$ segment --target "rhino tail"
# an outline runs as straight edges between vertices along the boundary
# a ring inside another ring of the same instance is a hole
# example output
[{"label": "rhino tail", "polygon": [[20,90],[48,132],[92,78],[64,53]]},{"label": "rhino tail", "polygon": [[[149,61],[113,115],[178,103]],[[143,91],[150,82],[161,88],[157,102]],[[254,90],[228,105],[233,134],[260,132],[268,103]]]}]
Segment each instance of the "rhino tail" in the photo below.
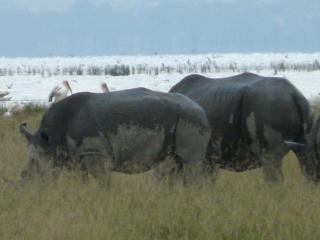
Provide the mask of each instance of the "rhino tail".
[{"label": "rhino tail", "polygon": [[298,113],[300,117],[301,127],[302,134],[304,138],[300,140],[305,141],[305,138],[308,132],[310,132],[311,129],[313,124],[313,115],[308,101],[300,94],[297,94],[293,96],[293,100],[297,109]]}]

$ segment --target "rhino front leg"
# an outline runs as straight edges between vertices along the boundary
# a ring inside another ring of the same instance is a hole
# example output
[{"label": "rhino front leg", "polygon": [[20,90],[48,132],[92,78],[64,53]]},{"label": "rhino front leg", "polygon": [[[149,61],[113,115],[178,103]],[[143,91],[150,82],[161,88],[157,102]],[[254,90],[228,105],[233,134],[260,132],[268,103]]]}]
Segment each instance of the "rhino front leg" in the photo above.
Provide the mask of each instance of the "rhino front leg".
[{"label": "rhino front leg", "polygon": [[203,175],[209,182],[214,183],[216,182],[219,171],[219,168],[217,164],[216,163],[218,158],[210,157],[207,156],[204,161],[203,164],[202,169]]},{"label": "rhino front leg", "polygon": [[86,172],[96,179],[96,180],[102,187],[106,187],[108,188],[110,187],[111,177],[111,166],[110,162],[112,162],[107,158],[103,156],[99,155],[86,155],[81,158],[81,163],[85,166]]},{"label": "rhino front leg", "polygon": [[216,182],[219,170],[219,166],[217,164],[221,158],[221,143],[222,139],[219,135],[212,131],[212,135],[208,145],[206,156],[203,162],[203,171],[204,175],[210,182],[214,183]]}]

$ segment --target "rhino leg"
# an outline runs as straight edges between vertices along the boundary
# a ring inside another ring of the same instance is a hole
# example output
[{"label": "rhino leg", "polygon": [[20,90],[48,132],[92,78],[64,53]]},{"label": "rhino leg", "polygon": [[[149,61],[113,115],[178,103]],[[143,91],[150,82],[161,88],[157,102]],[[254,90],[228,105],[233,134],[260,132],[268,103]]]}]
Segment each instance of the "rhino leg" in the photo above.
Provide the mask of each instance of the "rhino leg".
[{"label": "rhino leg", "polygon": [[264,179],[268,182],[278,182],[283,180],[282,167],[282,160],[284,156],[288,153],[288,149],[280,133],[276,132],[270,127],[266,125],[264,126],[260,125],[257,128],[257,124],[256,117],[253,111],[246,119],[246,124],[250,138],[252,142],[250,146],[250,151],[255,155],[259,156],[261,162]]},{"label": "rhino leg", "polygon": [[168,156],[168,157],[158,164],[158,166],[154,169],[153,174],[153,175],[157,181],[158,182],[162,182],[166,180],[167,178],[169,186],[171,186],[175,185],[179,178],[181,179],[182,169],[183,167],[181,162],[177,156]]},{"label": "rhino leg", "polygon": [[[174,153],[182,164],[183,174],[184,183],[186,184],[188,181],[193,182],[200,177],[204,177],[204,172],[203,172],[206,161],[206,157],[208,145],[210,137],[210,129],[191,124],[183,120],[179,120],[175,134],[175,148]],[[211,168],[213,165],[211,163]]]},{"label": "rhino leg", "polygon": [[101,186],[109,188],[111,183],[111,166],[110,161],[100,157],[101,158],[97,158],[94,160],[95,164],[92,164],[89,170],[89,173],[98,181]]},{"label": "rhino leg", "polygon": [[[208,145],[206,157],[204,161],[203,170],[204,175],[208,178],[211,180],[209,181],[215,182],[219,171],[219,168],[217,164],[216,164],[221,157],[221,137],[214,139],[212,135],[210,141]],[[215,133],[211,134],[214,135],[214,134]]]},{"label": "rhino leg", "polygon": [[80,173],[80,178],[82,183],[84,184],[88,184],[89,182],[89,177],[88,170],[86,164],[85,164],[80,161],[76,166],[76,170]]},{"label": "rhino leg", "polygon": [[288,149],[282,138],[282,136],[277,132],[268,127],[265,127],[265,132],[264,130],[265,135],[266,145],[264,149],[262,150],[262,154],[261,159],[264,177],[266,181],[271,182],[278,182],[283,180],[282,167],[282,160],[287,153],[288,153]]},{"label": "rhino leg", "polygon": [[319,173],[320,175],[318,159],[315,152],[309,150],[307,153],[303,152],[304,153],[296,153],[296,156],[299,162],[301,172],[307,182],[319,183]]},{"label": "rhino leg", "polygon": [[214,164],[215,160],[211,158],[206,158],[202,167],[203,176],[211,182],[214,183],[216,182],[219,171],[219,166],[216,164]]},{"label": "rhino leg", "polygon": [[81,156],[81,163],[83,175],[82,176],[84,181],[87,181],[89,173],[93,178],[95,178],[100,185],[104,187],[110,187],[111,177],[111,166],[110,162],[112,162],[104,156],[100,155],[83,155],[85,156]]},{"label": "rhino leg", "polygon": [[262,167],[264,178],[267,182],[279,182],[283,180],[282,167],[282,157],[278,157],[273,154],[275,153],[269,153],[267,152],[263,154],[261,158],[262,163]]}]

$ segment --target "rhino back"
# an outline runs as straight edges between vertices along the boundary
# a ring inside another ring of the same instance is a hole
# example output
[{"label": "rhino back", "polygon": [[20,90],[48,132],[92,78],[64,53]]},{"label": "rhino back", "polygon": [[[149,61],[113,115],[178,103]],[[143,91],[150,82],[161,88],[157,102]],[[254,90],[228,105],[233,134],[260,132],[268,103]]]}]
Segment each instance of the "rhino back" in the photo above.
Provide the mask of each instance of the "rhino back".
[{"label": "rhino back", "polygon": [[[188,96],[204,108],[212,126],[220,131],[224,132],[231,128],[230,126],[245,120],[254,111],[261,124],[266,124],[278,131],[282,131],[285,138],[297,140],[301,137],[303,125],[309,123],[310,108],[308,102],[300,92],[287,79],[272,77],[264,77],[254,74],[248,73],[244,73],[233,77],[212,79],[199,75],[190,75],[174,86],[170,91],[173,92],[179,92]],[[242,127],[239,124],[237,128]]]},{"label": "rhino back", "polygon": [[[92,96],[77,113],[71,122],[68,131],[69,136],[80,145],[86,139],[99,138],[105,139],[106,148],[112,149],[113,169],[128,173],[147,170],[166,156],[173,148],[175,131],[179,118],[193,125],[198,126],[199,130],[203,128],[208,128],[208,122],[205,114],[201,107],[190,99],[179,94],[171,94],[156,92],[141,88],[115,92],[108,94],[97,94]],[[185,133],[188,134],[188,128]]]}]

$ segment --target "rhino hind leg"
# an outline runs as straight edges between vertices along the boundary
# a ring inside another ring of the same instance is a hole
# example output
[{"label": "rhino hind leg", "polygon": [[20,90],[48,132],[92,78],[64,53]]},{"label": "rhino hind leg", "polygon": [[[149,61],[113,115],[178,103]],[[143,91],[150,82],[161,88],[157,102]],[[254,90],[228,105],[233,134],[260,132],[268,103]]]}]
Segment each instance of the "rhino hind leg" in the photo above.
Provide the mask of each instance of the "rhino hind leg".
[{"label": "rhino hind leg", "polygon": [[263,150],[262,157],[261,155],[261,160],[264,177],[267,182],[279,182],[283,180],[282,167],[282,160],[287,153],[288,153],[288,149],[282,138],[281,134],[275,131],[268,127],[265,127],[265,132],[266,146]]},{"label": "rhino hind leg", "polygon": [[153,170],[153,175],[157,182],[165,182],[167,179],[167,183],[171,186],[176,185],[178,181],[182,179],[183,165],[179,157],[177,156],[169,156],[159,163],[157,167]]},{"label": "rhino hind leg", "polygon": [[261,158],[262,164],[262,168],[264,179],[268,182],[280,182],[283,180],[282,167],[282,157],[278,157],[273,154],[268,153],[264,153]]},{"label": "rhino hind leg", "polygon": [[[210,129],[205,127],[190,123],[183,120],[179,120],[175,134],[175,146],[174,153],[182,164],[181,171],[183,178],[185,184],[196,181],[204,177],[204,172],[208,145],[210,137]],[[213,165],[208,168],[212,167]]]}]

